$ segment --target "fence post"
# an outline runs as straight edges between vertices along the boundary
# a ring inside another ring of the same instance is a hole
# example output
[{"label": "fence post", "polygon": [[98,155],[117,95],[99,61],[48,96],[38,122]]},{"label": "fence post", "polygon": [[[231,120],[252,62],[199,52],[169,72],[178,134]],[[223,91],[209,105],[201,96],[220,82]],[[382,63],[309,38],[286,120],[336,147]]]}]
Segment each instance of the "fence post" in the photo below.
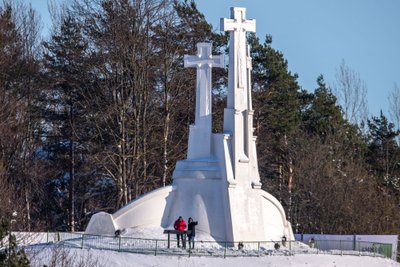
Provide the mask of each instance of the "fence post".
[{"label": "fence post", "polygon": [[289,240],[289,255],[292,256],[292,249],[291,251],[292,244],[292,240]]},{"label": "fence post", "polygon": [[81,249],[83,249],[84,243],[84,234],[82,234],[81,243]]},{"label": "fence post", "polygon": [[374,253],[373,254],[374,258],[376,255],[376,247],[374,243],[372,244],[374,245],[372,245]]},{"label": "fence post", "polygon": [[340,241],[340,248],[341,256],[343,256],[342,244],[342,240],[338,240]]},{"label": "fence post", "polygon": [[118,245],[118,250],[120,253],[121,249],[121,236],[117,237],[119,238]]},{"label": "fence post", "polygon": [[155,252],[155,256],[157,256],[158,240],[156,238]]},{"label": "fence post", "polygon": [[226,258],[227,248],[227,242],[225,242],[224,256],[224,258]]},{"label": "fence post", "polygon": [[258,257],[260,257],[260,242],[258,242]]}]

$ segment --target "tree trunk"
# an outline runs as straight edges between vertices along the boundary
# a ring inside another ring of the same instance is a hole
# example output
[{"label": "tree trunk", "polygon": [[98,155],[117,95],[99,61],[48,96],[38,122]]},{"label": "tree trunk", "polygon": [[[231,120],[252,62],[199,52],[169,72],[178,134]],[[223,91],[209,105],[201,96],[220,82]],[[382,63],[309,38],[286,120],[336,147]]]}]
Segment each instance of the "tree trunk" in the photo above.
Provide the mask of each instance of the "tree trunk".
[{"label": "tree trunk", "polygon": [[71,103],[70,110],[70,122],[71,130],[70,151],[70,170],[69,197],[70,206],[69,211],[69,223],[70,231],[73,232],[75,231],[75,159],[74,138],[73,134],[74,135],[73,131],[74,127],[73,107]]},{"label": "tree trunk", "polygon": [[289,169],[288,178],[288,185],[287,183],[288,191],[288,205],[287,220],[290,221],[291,221],[292,203],[292,191],[293,173],[293,163],[291,153],[289,148],[288,145],[287,135],[285,133],[284,137],[284,141],[285,145],[288,155],[289,159],[288,160]]}]

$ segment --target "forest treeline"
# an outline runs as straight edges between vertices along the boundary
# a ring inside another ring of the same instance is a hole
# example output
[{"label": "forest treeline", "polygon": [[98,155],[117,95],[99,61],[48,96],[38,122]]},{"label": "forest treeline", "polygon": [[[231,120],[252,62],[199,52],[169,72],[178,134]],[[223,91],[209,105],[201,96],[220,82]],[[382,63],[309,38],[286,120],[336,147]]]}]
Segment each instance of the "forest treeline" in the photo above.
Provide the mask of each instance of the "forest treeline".
[{"label": "forest treeline", "polygon": [[[183,68],[183,55],[196,53],[197,42],[213,42],[213,54],[226,54],[228,50],[228,35],[214,31],[192,1],[152,0],[73,0],[64,8],[52,8],[53,25],[47,38],[41,36],[40,21],[35,11],[17,1],[4,1],[0,10],[0,216],[7,221],[15,214],[14,230],[34,231],[55,230],[83,231],[91,216],[100,211],[112,212],[144,193],[169,184],[176,161],[186,157],[188,130],[194,119],[196,73],[194,68]],[[376,117],[362,117],[364,107],[358,99],[349,97],[341,104],[322,76],[316,77],[316,88],[301,88],[297,75],[288,71],[288,63],[282,53],[273,48],[271,35],[261,39],[251,33],[247,38],[251,45],[254,121],[260,172],[263,188],[281,200],[296,232],[348,234],[400,234],[400,152],[397,127],[382,113]],[[221,132],[226,95],[227,70],[213,69],[213,131]],[[345,64],[338,84],[339,92],[362,97],[355,85],[357,81]]]}]

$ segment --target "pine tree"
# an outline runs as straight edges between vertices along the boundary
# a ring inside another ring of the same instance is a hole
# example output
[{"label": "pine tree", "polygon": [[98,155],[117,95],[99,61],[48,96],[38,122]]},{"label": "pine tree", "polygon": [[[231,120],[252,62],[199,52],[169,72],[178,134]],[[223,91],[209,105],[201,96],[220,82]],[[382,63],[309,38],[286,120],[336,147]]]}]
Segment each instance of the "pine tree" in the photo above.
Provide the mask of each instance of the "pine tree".
[{"label": "pine tree", "polygon": [[252,75],[253,79],[254,97],[256,112],[256,126],[258,131],[260,126],[270,132],[279,139],[285,135],[289,135],[295,131],[300,125],[301,97],[302,92],[297,82],[297,74],[292,74],[288,69],[288,63],[284,58],[282,53],[272,48],[272,36],[266,36],[265,44],[260,44],[259,39],[253,34],[251,34],[248,41],[251,47],[251,56],[253,60],[253,71]]},{"label": "pine tree", "polygon": [[311,100],[307,109],[303,113],[303,123],[306,131],[311,134],[316,134],[322,138],[327,135],[334,134],[338,129],[344,125],[344,121],[342,113],[339,106],[338,106],[336,98],[331,91],[325,84],[324,79],[322,75],[320,75],[317,80],[318,87],[312,95]]},{"label": "pine tree", "polygon": [[30,262],[24,250],[17,247],[16,238],[11,232],[10,228],[11,224],[11,220],[5,217],[0,217],[0,237],[1,243],[4,240],[7,239],[7,246],[3,248],[3,243],[1,244],[0,249],[0,267],[28,267]]},{"label": "pine tree", "polygon": [[[18,10],[13,8],[11,4],[5,2],[4,7],[0,7],[0,49],[2,53],[0,57],[0,164],[0,191],[0,199],[2,203],[13,203],[13,209],[18,211],[21,217],[19,227],[29,230],[32,224],[31,215],[36,214],[32,207],[32,200],[42,193],[39,174],[41,166],[34,156],[35,152],[40,145],[38,136],[40,120],[39,114],[35,108],[39,84],[39,63],[37,59],[37,54],[34,50],[37,44],[37,29],[35,13],[31,8]],[[7,209],[9,205],[3,205],[0,210]]]},{"label": "pine tree", "polygon": [[395,129],[394,124],[388,121],[388,120],[381,110],[380,117],[373,117],[368,121],[369,135],[368,133],[369,139],[367,161],[371,168],[371,172],[377,177],[379,186],[395,194],[400,195],[400,167],[398,163],[400,160],[400,150],[396,139],[399,135],[400,131]]},{"label": "pine tree", "polygon": [[83,96],[85,89],[89,83],[88,78],[88,70],[85,66],[85,55],[88,45],[82,37],[79,24],[71,15],[67,15],[63,20],[58,33],[54,33],[50,41],[44,43],[45,51],[44,57],[45,69],[45,74],[49,82],[46,86],[48,89],[42,95],[43,107],[48,129],[45,148],[51,156],[53,175],[52,192],[64,192],[60,195],[53,195],[58,203],[63,203],[59,210],[68,210],[68,227],[73,232],[80,223],[76,221],[80,214],[77,214],[77,186],[79,182],[78,178],[84,180],[86,146],[85,141],[89,138],[85,121],[88,117],[85,108]]},{"label": "pine tree", "polygon": [[256,135],[258,136],[258,147],[259,164],[262,183],[264,188],[276,196],[288,209],[288,217],[291,218],[292,198],[292,188],[294,179],[293,172],[294,168],[292,151],[294,136],[299,129],[301,122],[301,112],[304,92],[302,91],[297,83],[297,75],[291,73],[288,69],[288,64],[281,53],[272,48],[272,37],[267,35],[264,44],[261,44],[259,40],[254,34],[250,34],[248,39],[251,49],[251,56],[253,60],[253,89],[254,87],[253,99],[255,112],[254,116],[255,120]]}]

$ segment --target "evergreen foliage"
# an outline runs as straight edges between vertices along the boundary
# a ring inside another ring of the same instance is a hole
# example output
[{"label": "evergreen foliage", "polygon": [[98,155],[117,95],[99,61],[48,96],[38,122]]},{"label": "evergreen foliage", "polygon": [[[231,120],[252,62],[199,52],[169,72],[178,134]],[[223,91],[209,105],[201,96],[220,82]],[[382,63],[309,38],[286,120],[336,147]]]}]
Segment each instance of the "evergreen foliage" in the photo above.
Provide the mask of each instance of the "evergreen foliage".
[{"label": "evergreen foliage", "polygon": [[379,117],[373,117],[368,121],[369,133],[369,138],[367,162],[369,163],[370,169],[373,174],[378,180],[378,185],[390,193],[399,195],[400,191],[400,151],[399,146],[396,140],[400,133],[400,131],[394,129],[394,124],[388,121],[385,115],[381,112]]},{"label": "evergreen foliage", "polygon": [[338,106],[336,98],[331,91],[326,85],[324,79],[322,75],[320,75],[317,80],[318,87],[315,91],[310,102],[308,107],[304,110],[303,114],[303,123],[306,131],[311,134],[315,134],[322,137],[327,135],[334,134],[336,130],[344,125],[344,121],[342,113],[339,106]]},{"label": "evergreen foliage", "polygon": [[25,253],[24,249],[18,249],[17,244],[16,237],[10,231],[10,221],[5,218],[0,218],[0,239],[2,243],[7,238],[7,243],[5,247],[1,243],[0,250],[0,267],[29,267],[29,261]]},{"label": "evergreen foliage", "polygon": [[261,44],[259,38],[251,34],[248,41],[251,48],[251,56],[253,60],[253,71],[254,105],[257,112],[257,127],[262,127],[269,131],[278,138],[284,135],[289,135],[299,127],[300,121],[300,96],[303,93],[297,83],[297,74],[292,74],[288,69],[288,63],[284,58],[282,53],[272,48],[272,38],[268,35],[264,44]]}]

